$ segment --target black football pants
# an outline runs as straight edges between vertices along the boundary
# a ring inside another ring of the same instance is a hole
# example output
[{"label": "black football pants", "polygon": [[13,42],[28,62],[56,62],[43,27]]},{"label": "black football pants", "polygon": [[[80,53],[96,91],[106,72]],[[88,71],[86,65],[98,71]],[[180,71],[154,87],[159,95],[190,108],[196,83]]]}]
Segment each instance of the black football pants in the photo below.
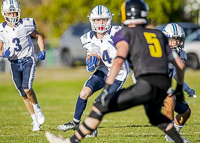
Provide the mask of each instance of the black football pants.
[{"label": "black football pants", "polygon": [[95,103],[94,106],[95,106],[100,110],[103,115],[107,113],[119,111],[122,111],[138,105],[144,105],[146,112],[147,115],[151,124],[156,125],[163,123],[170,123],[171,121],[161,113],[161,108],[163,104],[163,101],[167,95],[167,91],[159,89],[159,88],[152,85],[148,82],[147,81],[142,79],[138,79],[137,83],[125,89],[122,89],[113,94],[108,96],[106,100],[106,105],[102,107],[101,103]]}]

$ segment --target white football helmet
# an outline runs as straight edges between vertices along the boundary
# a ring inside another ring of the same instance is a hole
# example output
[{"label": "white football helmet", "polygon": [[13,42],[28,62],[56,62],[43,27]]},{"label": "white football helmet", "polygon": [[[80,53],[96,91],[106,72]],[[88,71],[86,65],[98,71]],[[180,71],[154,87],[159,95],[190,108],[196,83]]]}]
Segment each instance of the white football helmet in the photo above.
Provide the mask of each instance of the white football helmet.
[{"label": "white football helmet", "polygon": [[[5,0],[2,4],[1,9],[1,13],[7,23],[11,23],[13,27],[15,25],[19,22],[21,13],[20,3],[19,5],[18,1],[14,0]],[[16,17],[12,17],[6,16],[6,13],[13,13],[11,12],[16,12],[17,14],[17,16]]]},{"label": "white football helmet", "polygon": [[185,33],[181,26],[177,25],[179,24],[174,23],[170,23],[168,24],[164,27],[162,31],[166,36],[168,39],[173,39],[180,40],[179,44],[176,48],[175,46],[174,49],[178,48],[182,48],[180,49],[184,48],[184,44],[185,40],[186,36],[185,38]]},{"label": "white football helmet", "polygon": [[[110,29],[111,28],[111,24],[112,16],[115,14],[111,14],[110,10],[106,7],[102,5],[99,5],[97,6],[91,11],[89,16],[88,16],[90,21],[92,30],[98,33],[103,33]],[[107,23],[105,24],[98,25],[94,23],[94,19],[108,19]]]}]

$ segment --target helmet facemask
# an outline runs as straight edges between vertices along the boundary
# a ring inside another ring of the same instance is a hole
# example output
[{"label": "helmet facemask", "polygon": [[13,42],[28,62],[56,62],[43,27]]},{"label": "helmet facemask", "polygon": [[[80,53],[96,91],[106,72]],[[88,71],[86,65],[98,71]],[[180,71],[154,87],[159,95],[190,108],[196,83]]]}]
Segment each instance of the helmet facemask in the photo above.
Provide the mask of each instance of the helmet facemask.
[{"label": "helmet facemask", "polygon": [[[92,19],[89,21],[93,24],[91,24],[92,26],[92,30],[98,33],[103,33],[109,30],[111,26],[111,19],[107,19],[107,22],[103,22],[106,24],[97,24],[95,23],[95,19]],[[103,18],[102,20],[104,21]]]},{"label": "helmet facemask", "polygon": [[[12,26],[16,25],[19,21],[20,19],[19,12],[16,12],[16,16],[13,17],[7,16],[7,13],[3,14],[5,15],[4,18],[7,23],[11,23]],[[10,13],[9,11],[8,13]],[[14,13],[13,11],[12,13]]]},{"label": "helmet facemask", "polygon": [[180,42],[180,37],[175,37],[171,38],[168,38],[168,40],[170,48],[178,53],[179,52]]}]

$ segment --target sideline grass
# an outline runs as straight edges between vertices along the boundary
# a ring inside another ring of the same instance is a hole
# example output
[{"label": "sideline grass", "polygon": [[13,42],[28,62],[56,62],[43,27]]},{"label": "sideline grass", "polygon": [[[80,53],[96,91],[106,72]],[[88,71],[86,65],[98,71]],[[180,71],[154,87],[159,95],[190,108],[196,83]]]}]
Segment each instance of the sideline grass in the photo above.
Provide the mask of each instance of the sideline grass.
[{"label": "sideline grass", "polygon": [[[37,68],[35,79],[33,87],[37,95],[41,107],[42,107],[46,120],[40,132],[32,132],[31,118],[24,106],[23,102],[12,82],[10,74],[0,73],[0,143],[48,143],[45,137],[45,131],[49,131],[57,135],[60,134],[66,138],[71,136],[75,131],[60,132],[55,128],[59,125],[72,120],[73,117],[76,100],[85,81],[90,75],[90,73],[86,72],[84,67],[77,67],[75,68],[60,68],[56,69],[46,68],[48,69],[41,68]],[[150,125],[144,112],[142,105],[123,112],[109,114],[105,116],[98,129],[98,138],[89,138],[82,141],[84,143],[136,143],[156,143],[165,142],[164,135],[159,129]],[[186,94],[185,95],[186,100],[189,104],[192,110],[192,115],[183,129],[182,128],[181,134],[193,142],[200,142],[200,90],[199,86],[200,76],[200,70],[187,70],[186,73],[185,80],[190,86],[196,90],[197,99],[192,98],[188,98]],[[89,99],[88,104],[82,118],[82,121],[89,113],[94,99],[98,96],[99,92],[97,92]],[[123,87],[126,87],[132,83],[130,75]]]}]

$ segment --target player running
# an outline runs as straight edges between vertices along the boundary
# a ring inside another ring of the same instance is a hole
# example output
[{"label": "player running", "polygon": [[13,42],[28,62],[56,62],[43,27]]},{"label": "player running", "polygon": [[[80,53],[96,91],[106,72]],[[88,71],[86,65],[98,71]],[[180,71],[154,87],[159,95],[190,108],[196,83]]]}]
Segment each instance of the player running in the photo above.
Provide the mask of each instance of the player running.
[{"label": "player running", "polygon": [[45,119],[42,110],[39,105],[37,100],[36,95],[32,87],[35,72],[36,68],[36,61],[34,57],[34,47],[30,35],[36,38],[40,49],[40,53],[36,56],[40,60],[44,60],[46,54],[44,50],[44,42],[42,37],[40,33],[36,30],[36,26],[33,18],[24,18],[20,19],[21,11],[20,5],[19,5],[18,1],[14,0],[5,0],[2,4],[1,13],[6,22],[0,24],[0,56],[9,60],[11,64],[12,79],[16,88],[21,96],[25,105],[27,109],[30,114],[33,121],[32,123],[33,127],[32,131],[40,131],[40,125],[44,123]]},{"label": "player running", "polygon": [[[176,98],[171,94],[169,94],[164,101],[164,105],[163,114],[167,116],[169,119],[173,120],[174,126],[177,131],[180,132],[180,131],[186,122],[189,118],[191,114],[191,110],[187,102],[177,102]],[[184,46],[185,38],[185,33],[183,29],[178,24],[174,23],[169,23],[163,28],[162,32],[167,36],[170,48],[177,53],[183,62],[186,63],[187,59],[187,55],[185,51],[183,50]],[[195,91],[195,90],[191,88],[184,82],[183,83],[183,89],[188,95],[188,97],[192,97],[196,98]],[[169,69],[169,77],[174,79],[177,80],[177,75],[175,66],[173,64],[169,63],[168,65]],[[165,135],[166,140],[170,142],[175,142],[167,135]],[[185,138],[186,137],[181,136],[182,139],[186,142],[191,142]],[[178,113],[174,119],[174,111]]]},{"label": "player running", "polygon": [[[117,52],[116,48],[113,41],[113,38],[116,32],[117,32],[122,28],[119,26],[115,26],[111,25],[112,17],[110,10],[106,7],[102,5],[97,5],[91,12],[89,18],[91,25],[92,31],[89,32],[83,35],[81,38],[82,47],[87,50],[87,54],[86,63],[86,68],[88,72],[92,72],[96,69],[96,70],[85,83],[79,95],[76,103],[75,112],[73,120],[67,123],[58,126],[57,129],[64,132],[71,129],[77,129],[81,120],[81,117],[86,107],[87,101],[91,95],[105,86],[105,81],[110,72],[110,69],[116,56]],[[113,84],[110,88],[109,91],[110,94],[119,90],[123,85],[130,71],[129,66],[127,61],[124,61],[119,71],[118,75],[117,75]],[[91,135],[86,137],[95,137],[97,134],[97,130],[94,130]],[[89,56],[92,54],[96,54],[96,56]],[[100,64],[98,64],[99,60],[100,57]]]}]

